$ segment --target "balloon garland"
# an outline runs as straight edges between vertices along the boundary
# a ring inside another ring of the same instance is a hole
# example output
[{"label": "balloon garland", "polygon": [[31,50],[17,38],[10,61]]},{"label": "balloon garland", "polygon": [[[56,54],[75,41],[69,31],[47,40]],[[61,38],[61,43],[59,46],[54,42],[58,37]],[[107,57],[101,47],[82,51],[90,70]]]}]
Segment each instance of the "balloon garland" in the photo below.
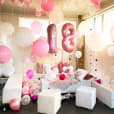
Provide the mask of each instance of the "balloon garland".
[{"label": "balloon garland", "polygon": [[62,46],[65,51],[70,53],[71,52],[75,49],[76,44],[75,43],[75,31],[74,27],[71,23],[67,23],[63,25],[62,30],[62,34],[63,38],[62,42]]},{"label": "balloon garland", "polygon": [[57,37],[56,39],[57,35],[57,31],[56,26],[55,24],[50,24],[47,29],[48,37],[49,51],[49,53],[56,53],[57,51],[57,39],[56,41]]}]

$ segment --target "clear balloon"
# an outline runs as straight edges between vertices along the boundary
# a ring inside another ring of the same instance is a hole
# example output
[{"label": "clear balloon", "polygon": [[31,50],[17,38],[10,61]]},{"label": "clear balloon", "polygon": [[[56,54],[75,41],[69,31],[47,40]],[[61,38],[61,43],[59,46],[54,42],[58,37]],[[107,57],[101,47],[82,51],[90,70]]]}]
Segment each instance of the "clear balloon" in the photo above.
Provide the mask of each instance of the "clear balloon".
[{"label": "clear balloon", "polygon": [[37,40],[33,43],[32,48],[32,52],[34,55],[39,57],[44,56],[48,53],[49,49],[49,45],[48,44],[45,40],[40,39],[38,40]]},{"label": "clear balloon", "polygon": [[35,33],[36,35],[40,33],[42,29],[42,24],[38,21],[34,21],[31,25],[31,29],[34,35]]},{"label": "clear balloon", "polygon": [[12,56],[12,52],[11,51],[7,46],[1,45],[0,48],[0,64],[2,64],[6,63],[10,60]]},{"label": "clear balloon", "polygon": [[29,46],[32,45],[32,44],[34,40],[32,33],[32,31],[30,29],[22,27],[23,28],[19,28],[15,33],[15,37],[14,35],[16,43],[18,46],[19,46],[24,48]]}]

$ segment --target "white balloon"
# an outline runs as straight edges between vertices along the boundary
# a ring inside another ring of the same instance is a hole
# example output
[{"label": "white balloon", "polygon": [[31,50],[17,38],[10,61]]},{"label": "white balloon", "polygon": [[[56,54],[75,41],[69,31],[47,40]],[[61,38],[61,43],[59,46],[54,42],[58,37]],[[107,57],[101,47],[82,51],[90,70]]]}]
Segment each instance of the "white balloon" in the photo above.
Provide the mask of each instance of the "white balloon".
[{"label": "white balloon", "polygon": [[94,33],[92,34],[91,34],[89,38],[86,39],[86,43],[89,49],[93,51],[100,51],[106,47],[107,43],[105,40],[106,40],[102,33]]},{"label": "white balloon", "polygon": [[31,45],[32,45],[32,44],[34,40],[32,33],[32,31],[30,29],[23,27],[21,28],[19,28],[15,33],[15,37],[14,35],[16,43],[18,46],[25,48],[23,47],[27,47]]},{"label": "white balloon", "polygon": [[14,26],[12,24],[3,22],[0,22],[0,33],[7,35],[11,35],[14,31]]},{"label": "white balloon", "polygon": [[76,57],[77,58],[81,58],[82,56],[82,52],[80,51],[76,51],[75,55]]},{"label": "white balloon", "polygon": [[4,64],[0,64],[0,76],[5,75],[3,76],[8,76],[8,77],[12,75],[15,71],[15,68],[14,68],[12,60],[10,61],[9,62]]},{"label": "white balloon", "polygon": [[114,46],[112,46],[108,48],[108,55],[110,56],[114,56]]}]

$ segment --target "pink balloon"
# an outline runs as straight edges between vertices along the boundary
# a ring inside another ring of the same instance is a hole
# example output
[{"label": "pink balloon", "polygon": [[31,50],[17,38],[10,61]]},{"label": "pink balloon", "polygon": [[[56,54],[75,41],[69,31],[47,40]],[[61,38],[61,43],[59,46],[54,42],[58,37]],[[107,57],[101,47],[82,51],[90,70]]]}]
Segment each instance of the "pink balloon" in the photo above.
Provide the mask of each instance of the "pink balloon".
[{"label": "pink balloon", "polygon": [[99,5],[101,2],[101,0],[89,0],[95,5]]},{"label": "pink balloon", "polygon": [[11,100],[9,105],[12,110],[17,111],[20,109],[20,100],[19,100],[15,98]]},{"label": "pink balloon", "polygon": [[114,41],[114,26],[112,26],[110,31],[110,35],[113,41]]},{"label": "pink balloon", "polygon": [[0,5],[4,3],[4,0],[0,0]]},{"label": "pink balloon", "polygon": [[11,0],[12,3],[13,1],[13,3],[17,1],[15,0]]},{"label": "pink balloon", "polygon": [[55,0],[42,0],[41,7],[46,13],[50,13],[54,8],[54,4],[55,6],[54,1]]},{"label": "pink balloon", "polygon": [[49,49],[49,46],[47,42],[44,40],[41,39],[37,40],[33,43],[32,48],[32,53],[37,56],[42,57],[40,56],[44,56],[48,53]]},{"label": "pink balloon", "polygon": [[38,21],[34,21],[31,25],[31,29],[34,34],[39,34],[40,33],[42,28],[42,24]]},{"label": "pink balloon", "polygon": [[24,3],[25,0],[18,0],[21,2],[19,3]]},{"label": "pink balloon", "polygon": [[29,93],[30,89],[29,91],[29,86],[26,86],[22,88],[22,96],[27,95],[31,94]]},{"label": "pink balloon", "polygon": [[11,59],[12,55],[11,51],[7,46],[1,45],[0,48],[0,64],[2,64],[6,63]]},{"label": "pink balloon", "polygon": [[32,0],[24,0],[24,2],[26,6],[30,6],[32,4]]},{"label": "pink balloon", "polygon": [[32,79],[32,78],[34,75],[34,73],[32,69],[30,69],[26,72],[26,76],[30,79]]},{"label": "pink balloon", "polygon": [[91,0],[91,1],[94,5],[94,7],[98,10],[102,9],[101,8],[101,0]]}]

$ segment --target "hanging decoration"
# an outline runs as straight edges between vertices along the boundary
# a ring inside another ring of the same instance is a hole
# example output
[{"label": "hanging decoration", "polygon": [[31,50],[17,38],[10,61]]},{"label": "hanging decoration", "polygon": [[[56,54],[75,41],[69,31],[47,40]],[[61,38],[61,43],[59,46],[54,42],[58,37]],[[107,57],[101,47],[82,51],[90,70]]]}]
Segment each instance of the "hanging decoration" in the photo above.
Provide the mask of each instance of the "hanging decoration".
[{"label": "hanging decoration", "polygon": [[35,41],[32,46],[32,53],[36,56],[40,57],[44,56],[48,53],[49,49],[49,45],[48,44],[45,40],[39,39]]},{"label": "hanging decoration", "polygon": [[60,7],[55,6],[53,11],[49,14],[49,20],[54,23],[57,24],[59,24],[63,22],[64,20],[64,15]]},{"label": "hanging decoration", "polygon": [[20,109],[20,101],[17,99],[15,98],[11,100],[9,105],[11,109],[15,111],[19,111]]},{"label": "hanging decoration", "polygon": [[0,4],[1,6],[4,2],[4,0],[0,0]]},{"label": "hanging decoration", "polygon": [[75,31],[74,27],[71,23],[67,23],[63,25],[62,30],[62,34],[63,38],[62,42],[62,46],[65,51],[70,53],[74,50],[76,46],[75,37]]},{"label": "hanging decoration", "polygon": [[49,53],[56,53],[57,51],[57,32],[56,25],[54,24],[50,24],[47,29],[48,37],[49,51]]},{"label": "hanging decoration", "polygon": [[42,24],[38,21],[34,21],[33,23],[32,21],[31,27],[30,27],[34,35],[35,33],[36,35],[40,33],[42,30]]},{"label": "hanging decoration", "polygon": [[46,13],[50,13],[54,8],[54,4],[55,6],[54,0],[42,0],[41,6],[42,10]]},{"label": "hanging decoration", "polygon": [[102,9],[101,8],[101,0],[90,0],[91,2],[92,4],[93,2],[94,7],[98,10]]},{"label": "hanging decoration", "polygon": [[11,2],[15,3],[17,1],[15,0],[11,0]]},{"label": "hanging decoration", "polygon": [[30,6],[32,4],[32,0],[24,0],[24,4],[27,6]]},{"label": "hanging decoration", "polygon": [[20,3],[24,3],[25,0],[19,0]]},{"label": "hanging decoration", "polygon": [[29,29],[24,27],[19,28],[17,31],[16,31],[14,36],[15,38],[16,44],[19,46],[24,48],[29,46],[32,45],[32,44],[34,40],[32,33],[33,32]]},{"label": "hanging decoration", "polygon": [[110,35],[113,41],[114,41],[114,26],[112,26],[110,30]]},{"label": "hanging decoration", "polygon": [[6,63],[10,60],[12,56],[12,52],[11,51],[7,46],[1,45],[0,48],[0,64],[2,64]]}]

